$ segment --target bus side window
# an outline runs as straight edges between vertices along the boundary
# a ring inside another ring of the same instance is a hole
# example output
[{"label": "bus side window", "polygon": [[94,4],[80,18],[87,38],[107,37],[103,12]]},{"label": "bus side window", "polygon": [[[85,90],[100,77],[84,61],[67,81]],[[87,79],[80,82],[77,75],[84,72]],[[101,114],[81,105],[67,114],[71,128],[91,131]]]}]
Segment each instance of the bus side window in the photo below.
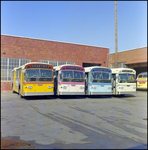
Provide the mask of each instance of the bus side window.
[{"label": "bus side window", "polygon": [[16,71],[16,78],[18,78],[18,71]]},{"label": "bus side window", "polygon": [[116,80],[116,74],[112,74],[113,81],[114,80]]},{"label": "bus side window", "polygon": [[88,73],[85,73],[85,80],[87,84],[88,81]]},{"label": "bus side window", "polygon": [[21,70],[19,70],[19,78],[21,78]]},{"label": "bus side window", "polygon": [[142,78],[142,75],[139,75],[138,78]]},{"label": "bus side window", "polygon": [[143,74],[143,78],[147,78],[147,74]]},{"label": "bus side window", "polygon": [[116,79],[116,74],[112,74],[112,87],[114,88],[115,87]]},{"label": "bus side window", "polygon": [[55,75],[58,82],[58,71],[57,72],[56,70]]}]

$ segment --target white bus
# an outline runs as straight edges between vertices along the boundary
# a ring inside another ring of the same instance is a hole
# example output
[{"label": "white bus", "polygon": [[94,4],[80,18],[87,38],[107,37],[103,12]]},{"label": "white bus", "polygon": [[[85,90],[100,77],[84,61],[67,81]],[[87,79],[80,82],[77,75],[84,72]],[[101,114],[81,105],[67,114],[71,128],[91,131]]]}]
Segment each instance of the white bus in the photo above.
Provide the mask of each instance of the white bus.
[{"label": "white bus", "polygon": [[134,69],[126,68],[115,68],[111,69],[112,71],[112,93],[113,95],[117,95],[132,94],[133,91],[135,94],[136,90],[136,71]]},{"label": "white bus", "polygon": [[55,87],[54,92],[55,90],[55,95],[85,95],[85,69],[82,67],[78,65],[74,65],[68,64],[70,65],[66,65],[56,66],[54,68],[54,74],[55,72],[54,81]]}]

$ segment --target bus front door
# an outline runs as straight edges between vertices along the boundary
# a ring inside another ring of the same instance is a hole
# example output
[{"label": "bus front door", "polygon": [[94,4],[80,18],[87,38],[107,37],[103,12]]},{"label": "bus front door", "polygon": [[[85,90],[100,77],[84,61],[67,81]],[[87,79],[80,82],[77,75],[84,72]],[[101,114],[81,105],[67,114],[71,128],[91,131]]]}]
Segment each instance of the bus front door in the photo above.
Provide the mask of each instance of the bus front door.
[{"label": "bus front door", "polygon": [[116,74],[112,74],[112,93],[115,94],[116,94]]}]

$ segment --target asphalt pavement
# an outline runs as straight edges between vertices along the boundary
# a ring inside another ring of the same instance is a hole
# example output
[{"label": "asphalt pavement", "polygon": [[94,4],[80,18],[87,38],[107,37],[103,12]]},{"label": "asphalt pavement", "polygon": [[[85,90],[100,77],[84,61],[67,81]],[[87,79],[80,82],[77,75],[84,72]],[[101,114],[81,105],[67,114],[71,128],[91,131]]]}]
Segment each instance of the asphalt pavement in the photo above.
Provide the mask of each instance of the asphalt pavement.
[{"label": "asphalt pavement", "polygon": [[57,148],[64,149],[147,149],[147,91],[136,91],[136,93],[123,96],[73,96],[59,97],[51,96],[45,97],[41,96],[35,97],[22,98],[16,93],[1,93],[1,139],[10,140],[16,142],[21,142],[28,143],[29,146],[21,146],[11,145],[11,148],[28,149],[59,149]]}]

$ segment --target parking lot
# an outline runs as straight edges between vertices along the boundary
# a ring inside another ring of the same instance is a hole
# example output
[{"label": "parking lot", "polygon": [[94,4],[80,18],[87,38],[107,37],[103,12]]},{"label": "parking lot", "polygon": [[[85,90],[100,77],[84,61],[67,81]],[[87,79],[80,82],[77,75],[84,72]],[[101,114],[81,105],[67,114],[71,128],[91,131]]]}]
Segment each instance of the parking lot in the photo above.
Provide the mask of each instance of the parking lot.
[{"label": "parking lot", "polygon": [[54,149],[58,148],[63,149],[78,149],[119,149],[147,149],[147,91],[136,91],[135,95],[115,96],[94,96],[90,97],[84,96],[50,97],[34,97],[22,98],[16,93],[1,93],[1,148],[13,148],[40,149]]}]

